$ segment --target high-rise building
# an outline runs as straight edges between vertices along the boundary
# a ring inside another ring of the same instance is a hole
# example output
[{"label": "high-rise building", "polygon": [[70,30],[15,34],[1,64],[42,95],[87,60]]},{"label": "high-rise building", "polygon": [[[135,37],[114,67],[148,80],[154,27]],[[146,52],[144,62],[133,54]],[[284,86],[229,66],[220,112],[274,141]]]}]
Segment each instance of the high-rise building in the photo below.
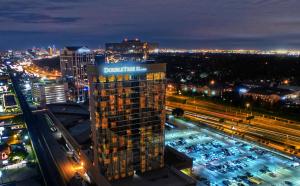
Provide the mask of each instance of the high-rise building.
[{"label": "high-rise building", "polygon": [[48,46],[48,54],[49,56],[53,56],[54,52],[53,54],[53,48],[50,46]]},{"label": "high-rise building", "polygon": [[93,64],[95,59],[94,60],[94,55],[92,51],[89,49],[85,47],[65,47],[61,53],[60,58],[60,65],[62,76],[67,83],[68,81],[69,91],[70,89],[69,96],[69,101],[73,101],[78,103],[87,101],[88,96],[88,88],[87,69],[87,65],[89,64]]},{"label": "high-rise building", "polygon": [[53,55],[57,55],[57,51],[55,45],[52,46],[53,54]]},{"label": "high-rise building", "polygon": [[120,43],[106,43],[105,45],[106,51],[107,61],[111,62],[128,61],[128,60],[133,61],[143,61],[148,59],[148,56],[151,51],[153,51],[158,48],[158,44],[156,43],[143,42],[138,39],[131,40],[125,39]]},{"label": "high-rise building", "polygon": [[165,95],[166,81],[165,79],[166,65],[160,63],[138,62],[121,62],[117,63],[103,63],[96,66],[89,66],[88,69],[90,92],[90,107],[92,126],[92,139],[94,147],[94,162],[99,168],[102,173],[110,181],[132,176],[136,173],[137,174],[161,168],[164,166],[164,135],[165,113]]}]

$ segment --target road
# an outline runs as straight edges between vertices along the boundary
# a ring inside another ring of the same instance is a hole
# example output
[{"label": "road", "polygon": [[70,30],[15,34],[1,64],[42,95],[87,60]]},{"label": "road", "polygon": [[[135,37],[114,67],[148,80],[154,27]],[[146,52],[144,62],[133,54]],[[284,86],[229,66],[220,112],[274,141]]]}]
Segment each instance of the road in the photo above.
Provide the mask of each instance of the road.
[{"label": "road", "polygon": [[17,113],[19,114],[4,113],[5,114],[1,113],[0,118],[0,120],[6,120],[11,119],[21,114]]},{"label": "road", "polygon": [[25,66],[24,69],[25,70],[29,73],[32,74],[39,75],[41,77],[46,77],[46,78],[54,80],[60,77],[61,77],[61,73],[57,71],[48,71],[41,68],[37,66],[32,64],[33,65],[27,66]]},{"label": "road", "polygon": [[45,148],[48,144],[44,137],[40,131],[40,125],[42,121],[38,117],[34,115],[28,105],[24,96],[21,91],[19,86],[19,82],[18,78],[21,78],[18,76],[14,76],[11,71],[10,74],[15,91],[20,103],[23,112],[23,116],[25,120],[34,149],[37,156],[40,168],[45,185],[50,186],[62,186],[67,185],[65,181],[61,176],[56,166],[55,161],[51,155],[49,148]]},{"label": "road", "polygon": [[[187,99],[187,104],[171,101],[167,101],[167,106],[173,108],[181,108],[186,111],[186,115],[188,117],[213,126],[221,130],[226,130],[232,133],[237,133],[238,135],[247,134],[258,137],[264,139],[281,143],[286,145],[290,148],[300,148],[300,124],[295,121],[289,121],[283,118],[276,118],[267,117],[257,114],[254,119],[250,121],[245,118],[253,114],[232,108],[228,108],[222,105],[211,103],[206,101]],[[219,123],[220,117],[226,120],[223,122]],[[298,151],[294,151],[294,149],[290,149],[293,154],[298,153]]]},{"label": "road", "polygon": [[[44,149],[46,149],[54,165],[53,167],[56,167],[56,172],[58,172],[63,183],[65,184],[77,173],[88,182],[90,178],[93,183],[97,185],[106,186],[110,185],[108,181],[100,173],[98,169],[80,148],[80,146],[69,133],[60,122],[56,119],[52,113],[47,111],[47,109],[42,109],[44,110],[32,111],[31,114],[34,113],[34,117],[38,122],[40,124],[35,127],[38,130],[41,137],[45,142],[44,145]],[[73,147],[75,152],[78,152],[80,162],[76,159],[68,157],[68,151],[65,147],[65,145],[60,144],[57,140],[58,133],[64,137],[64,139],[68,141],[69,148]],[[50,126],[56,128],[57,132],[50,131]],[[22,95],[24,99],[28,108],[25,97]],[[87,175],[91,176],[88,179]],[[15,80],[18,81],[18,79]],[[48,115],[51,114],[51,116]]]},{"label": "road", "polygon": [[60,174],[64,179],[67,184],[71,179],[75,175],[76,171],[74,168],[74,164],[75,164],[72,160],[67,157],[67,153],[65,149],[64,150],[63,145],[59,144],[55,136],[56,133],[52,132],[50,129],[44,114],[41,112],[36,114],[39,119],[42,122],[39,126],[39,131],[40,131],[47,142],[47,146],[46,147],[51,153],[52,159],[56,160],[55,161],[56,167],[58,167]]}]

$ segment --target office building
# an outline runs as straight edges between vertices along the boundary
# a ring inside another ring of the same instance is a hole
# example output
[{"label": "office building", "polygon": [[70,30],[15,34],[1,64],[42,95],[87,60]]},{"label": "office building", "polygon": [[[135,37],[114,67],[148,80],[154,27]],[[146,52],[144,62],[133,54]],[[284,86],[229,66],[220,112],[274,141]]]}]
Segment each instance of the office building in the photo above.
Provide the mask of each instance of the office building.
[{"label": "office building", "polygon": [[125,39],[120,43],[106,43],[105,45],[106,51],[107,61],[111,62],[128,61],[143,61],[148,59],[148,56],[150,52],[155,50],[158,49],[158,44],[156,43],[143,42],[138,39],[132,40]]},{"label": "office building", "polygon": [[88,95],[88,90],[87,69],[87,65],[89,64],[93,64],[94,62],[94,56],[93,52],[89,49],[85,47],[65,47],[61,53],[60,58],[60,65],[62,76],[67,83],[68,81],[69,90],[70,88],[69,97],[69,101],[73,101],[78,103],[87,101]]},{"label": "office building", "polygon": [[107,179],[112,181],[142,173],[164,167],[164,135],[165,113],[165,97],[166,79],[165,81],[166,64],[143,62],[139,63],[135,62],[120,62],[118,63],[103,63],[96,66],[89,66],[88,70],[90,90],[90,107],[92,126],[92,139],[94,147],[94,163],[99,166],[100,171]]},{"label": "office building", "polygon": [[32,90],[33,101],[39,104],[41,105],[39,106],[44,106],[48,104],[61,103],[65,103],[67,100],[68,88],[68,84],[66,83],[46,82],[36,82],[32,83]]}]

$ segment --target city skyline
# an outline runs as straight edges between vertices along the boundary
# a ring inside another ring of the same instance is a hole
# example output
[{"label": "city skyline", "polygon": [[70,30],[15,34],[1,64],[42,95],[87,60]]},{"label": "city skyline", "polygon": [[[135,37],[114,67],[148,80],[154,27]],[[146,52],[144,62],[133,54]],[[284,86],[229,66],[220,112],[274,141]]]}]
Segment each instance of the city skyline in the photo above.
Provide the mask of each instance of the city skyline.
[{"label": "city skyline", "polygon": [[[163,49],[156,53],[151,53],[159,44],[134,39],[122,41],[118,43],[107,43],[105,50],[92,50],[86,47],[65,47],[60,53],[54,48],[28,50],[27,52],[7,51],[1,53],[0,84],[0,183],[33,181],[38,185],[68,185],[75,186],[77,182],[87,185],[112,186],[169,185],[177,186],[192,185],[269,185],[273,183],[283,185],[299,185],[300,163],[300,123],[299,116],[300,102],[299,51],[289,51],[283,55],[283,51],[258,52],[254,51],[231,51],[199,52],[192,50],[183,53],[179,51]],[[30,164],[31,169],[22,169],[19,165],[26,166]],[[16,123],[21,115],[24,119]],[[21,171],[23,176],[14,173]]]},{"label": "city skyline", "polygon": [[132,0],[123,1],[111,0],[1,0],[0,5],[0,185],[49,186],[184,186],[230,186],[273,185],[300,186],[300,37],[299,1],[293,0],[215,0],[152,0],[148,1]]},{"label": "city skyline", "polygon": [[2,25],[0,29],[0,49],[22,49],[34,46],[46,46],[50,43],[54,43],[59,47],[67,45],[86,45],[92,48],[104,47],[104,43],[111,41],[115,42],[127,37],[159,42],[162,48],[204,48],[235,49],[239,48],[248,49],[300,49],[300,42],[297,31],[299,27],[299,13],[297,9],[299,2],[292,0],[284,1],[242,1],[232,0],[227,2],[193,1],[183,2],[178,0],[174,1],[140,1],[132,0],[124,2],[111,1],[107,2],[94,0],[84,1],[45,1],[27,0],[22,2],[5,0],[0,3],[0,18]]}]

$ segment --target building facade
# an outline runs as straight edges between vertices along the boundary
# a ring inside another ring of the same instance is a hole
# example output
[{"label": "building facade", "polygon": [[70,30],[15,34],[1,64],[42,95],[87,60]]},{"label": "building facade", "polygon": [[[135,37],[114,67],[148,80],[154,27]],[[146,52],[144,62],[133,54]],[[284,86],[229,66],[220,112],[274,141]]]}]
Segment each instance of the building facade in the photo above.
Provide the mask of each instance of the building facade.
[{"label": "building facade", "polygon": [[87,100],[88,96],[88,88],[87,69],[87,65],[89,64],[93,64],[95,59],[94,60],[94,55],[92,51],[89,49],[85,47],[65,47],[61,53],[60,58],[60,67],[62,75],[64,79],[68,84],[70,90],[69,95],[69,100],[72,101],[80,103],[80,102],[84,102]]},{"label": "building facade", "polygon": [[166,64],[144,63],[132,63],[122,62],[114,64],[101,64],[97,66],[90,66],[88,70],[90,91],[90,108],[92,124],[92,131],[94,150],[94,163],[99,165],[99,169],[108,180],[115,180],[132,176],[136,173],[142,173],[163,167],[164,165],[164,140],[165,108],[165,94],[166,82],[165,78]]},{"label": "building facade", "polygon": [[67,101],[68,93],[68,84],[66,83],[47,83],[35,82],[37,83],[32,83],[32,90],[33,101],[38,103],[42,106],[44,106],[48,104],[60,103],[64,103]]}]

